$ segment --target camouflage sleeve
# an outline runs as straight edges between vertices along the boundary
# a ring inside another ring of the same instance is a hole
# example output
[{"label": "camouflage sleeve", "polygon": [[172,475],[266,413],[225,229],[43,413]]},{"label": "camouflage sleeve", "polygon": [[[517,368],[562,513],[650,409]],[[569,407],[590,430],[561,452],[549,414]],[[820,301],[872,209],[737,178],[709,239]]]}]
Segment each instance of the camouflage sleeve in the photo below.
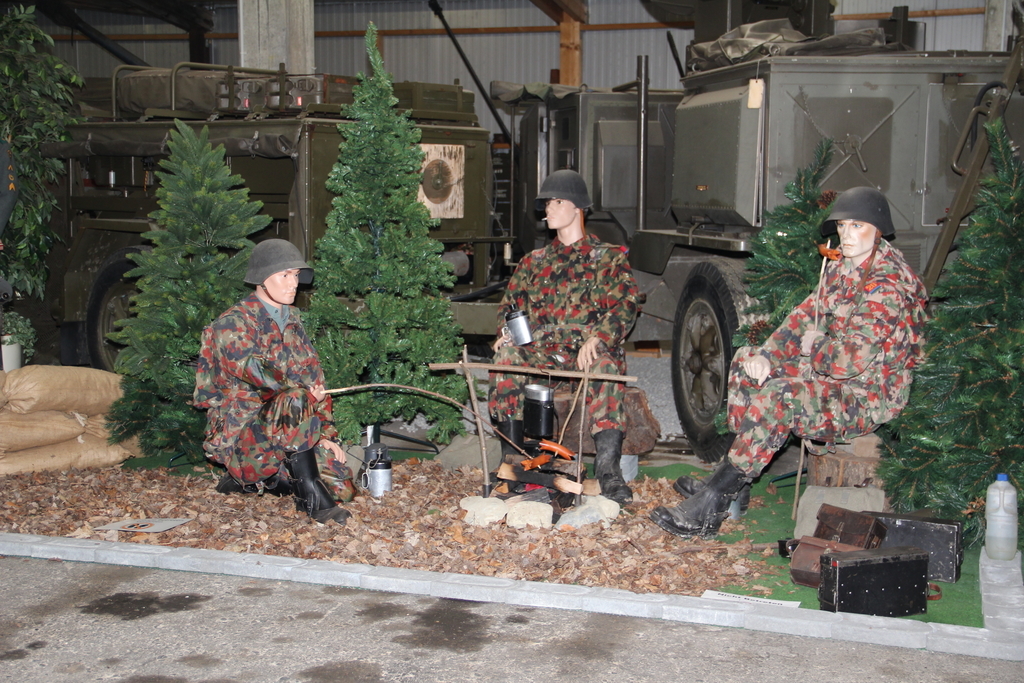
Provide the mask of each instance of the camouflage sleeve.
[{"label": "camouflage sleeve", "polygon": [[[298,360],[303,367],[304,375],[311,384],[324,384],[326,388],[326,379],[314,346],[298,316],[298,323],[296,331],[301,344],[301,349],[308,350],[308,354],[302,353],[294,355],[293,360]],[[333,441],[337,439],[338,432],[334,424],[332,396],[328,395],[323,400],[315,405],[315,414],[320,419],[321,425],[320,438]]]},{"label": "camouflage sleeve", "polygon": [[775,367],[800,356],[801,348],[801,341],[804,334],[813,324],[814,309],[817,292],[814,292],[793,310],[786,319],[763,344],[760,351],[763,356]]},{"label": "camouflage sleeve", "polygon": [[636,319],[638,310],[638,288],[625,254],[621,249],[614,249],[612,258],[604,260],[597,274],[596,282],[605,284],[604,290],[594,296],[594,303],[603,313],[593,328],[593,335],[599,338],[610,348],[619,345],[631,329]]},{"label": "camouflage sleeve", "polygon": [[899,292],[890,284],[879,284],[871,291],[866,292],[860,304],[849,316],[841,333],[834,337],[825,336],[817,340],[812,348],[811,365],[816,372],[828,375],[835,379],[849,379],[863,373],[880,354],[884,344],[896,331],[902,314],[901,298]]},{"label": "camouflage sleeve", "polygon": [[338,432],[334,424],[333,417],[333,409],[332,398],[329,394],[321,403],[317,404],[315,413],[321,419],[321,439],[326,439],[332,441],[337,441]]},{"label": "camouflage sleeve", "polygon": [[203,409],[212,408],[219,404],[222,398],[221,393],[215,385],[214,376],[216,369],[216,361],[214,357],[214,349],[212,339],[212,331],[209,325],[203,332],[200,347],[200,351],[196,371],[196,383],[193,396],[193,404],[196,408]]},{"label": "camouflage sleeve", "polygon": [[527,293],[530,284],[529,280],[534,268],[534,255],[531,253],[524,256],[515,270],[507,286],[498,310],[496,336],[501,336],[506,314],[514,306],[524,311],[529,311],[529,300]]},{"label": "camouflage sleeve", "polygon": [[264,358],[259,355],[259,347],[256,330],[237,316],[227,316],[214,322],[210,327],[212,343],[218,351],[220,370],[224,373],[237,378],[258,389],[279,390],[286,380],[286,376],[282,369],[274,367],[274,359]]}]

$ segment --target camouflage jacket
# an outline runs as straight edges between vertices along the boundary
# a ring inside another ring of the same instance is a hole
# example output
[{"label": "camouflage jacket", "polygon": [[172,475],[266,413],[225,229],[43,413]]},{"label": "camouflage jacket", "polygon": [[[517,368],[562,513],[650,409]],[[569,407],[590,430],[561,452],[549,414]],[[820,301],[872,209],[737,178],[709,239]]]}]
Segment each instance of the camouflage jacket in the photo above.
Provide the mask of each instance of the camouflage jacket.
[{"label": "camouflage jacket", "polygon": [[547,339],[551,341],[577,345],[592,336],[598,336],[610,350],[621,344],[635,322],[638,309],[638,291],[624,248],[604,243],[590,234],[570,245],[563,245],[557,238],[548,245],[523,257],[510,281],[499,309],[498,335],[504,323],[504,316],[514,305],[526,313],[536,340]]},{"label": "camouflage jacket", "polygon": [[[845,273],[842,260],[827,266],[819,306],[819,329],[827,333],[814,342],[808,361],[815,377],[840,384],[843,391],[851,393],[867,405],[874,424],[881,424],[894,418],[907,403],[912,379],[911,369],[923,359],[923,329],[926,319],[927,294],[922,282],[905,261],[901,253],[883,240],[878,249],[873,266],[862,291],[858,292],[861,275],[860,268]],[[816,300],[819,294],[815,291],[797,307],[761,348],[761,354],[769,360],[774,370],[800,360],[802,334],[814,327]]]},{"label": "camouflage jacket", "polygon": [[[246,370],[246,365],[253,356],[261,357],[286,376],[290,385],[297,387],[311,387],[324,381],[318,356],[305,331],[296,309],[290,306],[288,320],[282,333],[256,295],[252,294],[225,312],[204,330],[197,368],[194,406],[208,410],[208,422],[204,449],[215,462],[226,462],[231,449],[239,445],[239,436],[256,417],[263,402],[261,388]],[[337,433],[333,426],[330,396],[316,406],[315,415],[320,418],[320,438],[333,439]],[[268,444],[244,444],[248,448],[272,447]]]}]

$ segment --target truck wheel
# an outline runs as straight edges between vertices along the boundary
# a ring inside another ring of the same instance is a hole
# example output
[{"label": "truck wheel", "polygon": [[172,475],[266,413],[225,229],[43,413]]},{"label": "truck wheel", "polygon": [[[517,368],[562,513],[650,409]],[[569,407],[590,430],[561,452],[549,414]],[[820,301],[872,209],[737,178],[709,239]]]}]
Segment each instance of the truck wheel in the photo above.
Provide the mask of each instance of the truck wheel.
[{"label": "truck wheel", "polygon": [[141,251],[141,248],[126,248],[112,255],[100,270],[93,284],[87,310],[87,333],[91,367],[113,372],[115,367],[115,361],[123,346],[108,339],[106,335],[117,330],[117,322],[128,318],[131,297],[138,293],[134,280],[125,280],[124,274],[138,266],[133,261],[127,258],[127,254]]},{"label": "truck wheel", "polygon": [[734,438],[731,434],[719,434],[714,419],[726,401],[728,374],[733,352],[732,338],[739,325],[738,305],[743,305],[742,262],[720,261],[699,263],[691,272],[677,306],[674,324],[672,355],[672,379],[675,402],[682,427],[695,454],[704,462],[715,463],[725,456]]}]

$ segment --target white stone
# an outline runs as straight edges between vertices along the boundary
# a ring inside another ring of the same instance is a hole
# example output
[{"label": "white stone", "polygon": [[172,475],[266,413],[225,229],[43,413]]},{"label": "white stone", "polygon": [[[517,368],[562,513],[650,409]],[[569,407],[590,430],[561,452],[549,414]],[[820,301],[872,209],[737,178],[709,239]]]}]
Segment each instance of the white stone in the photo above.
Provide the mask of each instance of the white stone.
[{"label": "white stone", "polygon": [[582,505],[572,509],[565,513],[558,519],[558,527],[566,526],[574,528],[579,528],[586,525],[603,521],[604,519],[599,508],[593,505]]},{"label": "white stone", "polygon": [[588,496],[584,498],[584,506],[589,505],[593,505],[599,508],[604,519],[611,520],[616,518],[620,512],[621,506],[616,502],[603,496]]},{"label": "white stone", "polygon": [[506,518],[506,525],[512,528],[520,529],[530,526],[545,528],[550,528],[552,525],[553,509],[550,504],[528,501],[519,503],[509,508]]},{"label": "white stone", "polygon": [[504,518],[509,509],[503,500],[492,498],[484,498],[479,496],[464,497],[460,502],[460,507],[467,511],[464,521],[468,524],[484,526],[497,522]]}]

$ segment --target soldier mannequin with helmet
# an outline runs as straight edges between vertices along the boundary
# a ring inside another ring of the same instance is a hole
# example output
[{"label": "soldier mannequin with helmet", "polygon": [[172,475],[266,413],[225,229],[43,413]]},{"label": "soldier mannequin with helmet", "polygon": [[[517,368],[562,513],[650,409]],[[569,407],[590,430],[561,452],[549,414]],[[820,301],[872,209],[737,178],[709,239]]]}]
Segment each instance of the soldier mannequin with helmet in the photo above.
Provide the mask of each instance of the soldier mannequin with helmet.
[{"label": "soldier mannequin with helmet", "polygon": [[839,195],[822,227],[823,236],[839,233],[841,258],[825,267],[819,287],[796,308],[761,347],[741,347],[734,356],[729,376],[728,427],[736,436],[727,455],[712,474],[701,482],[682,476],[674,488],[688,498],[673,508],[659,507],[651,512],[651,519],[668,532],[683,537],[716,535],[731,503],[738,496],[749,496],[749,485],[792,434],[830,444],[866,434],[895,417],[908,402],[912,368],[923,359],[926,288],[901,255],[886,239],[895,236],[888,203],[882,192],[870,187],[856,187]]},{"label": "soldier mannequin with helmet", "polygon": [[[625,359],[621,345],[637,318],[638,290],[623,248],[607,244],[584,232],[584,211],[592,205],[585,182],[576,171],[561,170],[547,176],[536,199],[536,210],[545,214],[548,228],[557,232],[552,243],[523,257],[509,283],[499,310],[494,363],[625,375]],[[595,470],[603,495],[623,505],[632,502],[632,492],[623,479],[620,463],[625,420],[621,384],[613,382],[590,382],[585,413],[596,447]],[[530,382],[525,375],[492,373],[489,407],[493,426],[517,445],[523,442],[523,408],[525,385]],[[505,314],[515,307],[526,313],[535,340],[527,346],[516,346],[503,327]],[[502,452],[507,455],[514,451],[502,440]]]},{"label": "soldier mannequin with helmet", "polygon": [[[313,272],[294,245],[282,239],[270,239],[254,246],[244,281],[256,287],[253,293],[226,311],[204,330],[197,370],[194,405],[208,411],[204,451],[210,459],[228,469],[216,489],[222,493],[271,493],[277,495],[295,495],[296,507],[318,522],[343,524],[350,514],[335,502],[352,500],[354,492],[344,450],[333,440],[337,434],[318,356],[305,332],[297,311],[292,307],[299,285],[312,282]],[[331,472],[331,486],[326,485],[319,473]]]}]

